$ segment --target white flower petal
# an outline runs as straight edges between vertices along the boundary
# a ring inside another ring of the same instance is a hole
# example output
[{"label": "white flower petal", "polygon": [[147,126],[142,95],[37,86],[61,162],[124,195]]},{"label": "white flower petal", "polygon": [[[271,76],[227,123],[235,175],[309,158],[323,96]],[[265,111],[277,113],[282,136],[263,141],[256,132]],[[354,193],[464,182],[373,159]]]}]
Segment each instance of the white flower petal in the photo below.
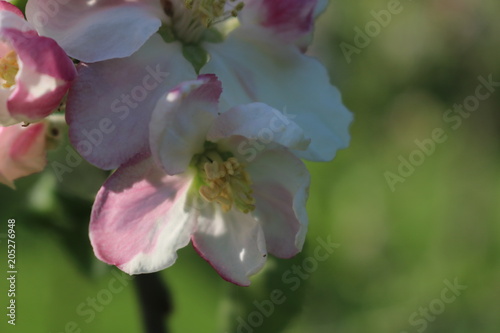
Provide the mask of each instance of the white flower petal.
[{"label": "white flower petal", "polygon": [[211,60],[201,71],[205,73],[215,72],[223,84],[224,90],[221,99],[228,105],[233,106],[257,101],[265,103],[285,113],[304,130],[306,136],[312,139],[308,150],[304,152],[296,152],[298,156],[312,160],[323,161],[332,159],[338,149],[347,147],[350,140],[348,129],[352,119],[352,114],[343,106],[338,90],[330,84],[326,69],[315,59],[302,54],[295,46],[282,44],[272,40],[259,40],[243,32],[235,31],[224,43],[204,45],[211,55]]},{"label": "white flower petal", "polygon": [[26,13],[28,20],[40,34],[55,39],[70,56],[85,62],[93,62],[129,56],[139,49],[161,26],[162,12],[159,1],[95,0],[91,1],[71,0],[63,4],[59,1],[49,0],[30,0],[26,7]]},{"label": "white flower petal", "polygon": [[299,149],[301,150],[306,149],[309,144],[310,140],[305,138],[303,130],[291,120],[277,110],[263,103],[251,103],[237,106],[221,114],[216,120],[207,135],[207,139],[214,142],[232,136],[241,136],[265,146],[271,143],[278,144],[288,148]]},{"label": "white flower petal", "polygon": [[184,82],[169,92],[159,100],[151,117],[150,130],[150,142],[151,150],[156,160],[161,164],[168,174],[178,174],[185,171],[194,155],[202,152],[207,132],[216,117],[219,97],[222,91],[221,84],[214,75],[203,75],[197,80]]},{"label": "white flower petal", "polygon": [[304,243],[307,230],[308,220],[306,204],[310,182],[309,172],[301,160],[286,150],[282,149],[266,151],[258,156],[247,168],[252,180],[253,195],[256,200],[256,208],[253,214],[261,224],[264,231],[268,251],[279,258],[290,258],[300,251]]},{"label": "white flower petal", "polygon": [[255,274],[262,268],[265,263],[267,254],[263,232],[259,224],[248,214],[244,214],[234,209],[230,212],[224,213],[211,205],[202,211],[198,219],[198,228],[192,237],[193,245],[200,255],[211,264],[224,279],[235,284],[245,286],[250,285],[249,276]]}]

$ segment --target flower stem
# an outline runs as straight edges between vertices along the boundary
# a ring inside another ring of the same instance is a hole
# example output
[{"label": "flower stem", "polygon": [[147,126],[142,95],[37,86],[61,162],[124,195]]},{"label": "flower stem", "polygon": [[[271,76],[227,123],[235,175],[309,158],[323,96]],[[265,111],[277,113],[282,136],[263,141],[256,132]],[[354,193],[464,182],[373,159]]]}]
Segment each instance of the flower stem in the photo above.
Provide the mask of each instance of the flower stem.
[{"label": "flower stem", "polygon": [[142,314],[144,329],[144,333],[168,333],[167,320],[173,309],[172,299],[168,289],[161,276],[159,273],[153,273],[149,274],[141,274],[136,276],[135,283]]}]

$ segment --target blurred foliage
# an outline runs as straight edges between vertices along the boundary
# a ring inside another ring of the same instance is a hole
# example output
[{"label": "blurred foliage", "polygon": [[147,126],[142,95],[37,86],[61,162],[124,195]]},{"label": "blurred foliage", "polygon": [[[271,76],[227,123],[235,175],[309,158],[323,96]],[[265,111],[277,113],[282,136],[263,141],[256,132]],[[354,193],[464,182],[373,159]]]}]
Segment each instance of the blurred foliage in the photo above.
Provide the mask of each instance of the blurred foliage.
[{"label": "blurred foliage", "polygon": [[[445,112],[475,92],[479,75],[500,81],[500,66],[498,62],[500,22],[497,18],[500,6],[497,1],[448,0],[438,1],[402,1],[402,13],[392,16],[391,21],[348,64],[340,47],[342,42],[354,44],[355,27],[361,28],[374,19],[371,12],[387,8],[389,1],[333,1],[319,20],[311,53],[320,58],[330,70],[332,81],[341,90],[345,104],[355,113],[351,148],[340,152],[333,163],[311,164],[312,182],[309,205],[310,227],[305,252],[291,260],[270,260],[265,270],[254,278],[254,284],[247,288],[236,287],[220,279],[212,268],[189,247],[181,251],[177,263],[162,273],[173,294],[175,311],[171,324],[172,332],[236,332],[240,317],[246,321],[253,312],[260,311],[256,305],[270,299],[273,289],[286,290],[286,300],[258,327],[239,331],[244,332],[386,333],[415,332],[422,326],[409,322],[412,315],[436,302],[445,286],[443,280],[457,280],[468,288],[432,320],[427,321],[425,332],[496,333],[500,325],[498,299],[500,291],[500,214],[499,123],[500,91],[493,94],[455,130],[442,119]],[[105,289],[114,275],[107,266],[98,262],[91,254],[87,233],[91,197],[106,175],[82,162],[61,184],[50,167],[42,174],[17,181],[18,191],[0,187],[1,233],[5,233],[7,218],[16,218],[18,249],[18,325],[11,331],[61,333],[72,320],[84,332],[140,332],[140,321],[133,286],[129,284],[87,322],[77,309]],[[383,175],[388,171],[397,173],[400,155],[407,159],[416,148],[415,140],[429,139],[434,128],[443,128],[448,138],[402,183],[397,183],[393,193]],[[341,246],[304,279],[296,291],[292,291],[282,275],[314,254],[319,237],[329,237]],[[52,160],[63,161],[66,153],[63,148]],[[1,238],[0,253],[6,253],[5,241]],[[5,317],[0,324],[2,333],[6,326]],[[5,286],[2,282],[1,291],[3,301]]]}]

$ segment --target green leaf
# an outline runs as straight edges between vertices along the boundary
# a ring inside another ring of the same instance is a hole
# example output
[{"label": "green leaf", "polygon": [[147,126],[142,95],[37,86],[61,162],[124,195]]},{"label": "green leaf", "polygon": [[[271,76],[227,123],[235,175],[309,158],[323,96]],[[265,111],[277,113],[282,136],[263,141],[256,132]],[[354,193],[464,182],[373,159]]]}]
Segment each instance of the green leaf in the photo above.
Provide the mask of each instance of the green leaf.
[{"label": "green leaf", "polygon": [[208,54],[200,45],[192,44],[183,45],[183,55],[193,66],[196,72],[199,73],[202,67],[208,62],[209,58]]},{"label": "green leaf", "polygon": [[171,43],[177,40],[176,36],[171,27],[166,25],[163,25],[159,28],[158,33],[166,43]]},{"label": "green leaf", "polygon": [[210,29],[206,29],[203,35],[203,41],[213,43],[220,43],[224,41],[224,36],[221,32],[216,29],[212,28],[208,28]]},{"label": "green leaf", "polygon": [[23,13],[25,12],[25,8],[26,6],[27,0],[12,0],[11,3],[20,9]]}]

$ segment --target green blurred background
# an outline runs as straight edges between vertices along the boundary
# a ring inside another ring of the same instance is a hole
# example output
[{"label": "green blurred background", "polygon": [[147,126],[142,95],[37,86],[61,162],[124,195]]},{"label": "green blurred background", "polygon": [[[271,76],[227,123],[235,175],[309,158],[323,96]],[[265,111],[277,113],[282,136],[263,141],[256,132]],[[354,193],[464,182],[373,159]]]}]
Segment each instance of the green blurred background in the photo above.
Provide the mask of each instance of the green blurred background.
[{"label": "green blurred background", "polygon": [[[310,226],[305,251],[293,260],[272,260],[249,288],[236,287],[224,281],[189,247],[181,251],[177,264],[161,273],[171,291],[175,309],[169,323],[173,333],[194,332],[284,332],[288,333],[311,332],[325,333],[498,332],[500,325],[500,212],[499,123],[500,90],[494,92],[456,126],[443,118],[448,111],[475,93],[479,76],[500,82],[499,1],[448,0],[434,1],[402,1],[399,13],[392,15],[390,22],[371,37],[369,45],[359,48],[347,59],[340,46],[347,43],[355,47],[356,26],[363,30],[374,18],[372,11],[387,9],[390,1],[380,0],[331,1],[327,12],[319,18],[312,51],[330,70],[332,81],[341,90],[345,104],[355,113],[351,147],[340,152],[334,162],[326,164],[309,163],[312,179],[309,204]],[[1,332],[141,332],[141,320],[132,280],[119,292],[109,293],[109,283],[115,276],[109,267],[97,261],[92,255],[87,235],[88,216],[92,193],[106,175],[83,164],[58,183],[51,168],[42,174],[17,181],[17,192],[1,186],[0,212],[2,220],[0,232],[1,267],[5,272],[7,218],[17,219],[17,326],[6,324],[7,286],[5,278],[1,280]],[[425,141],[438,128],[445,130],[447,141],[435,144],[435,148],[410,175],[391,187],[386,180],[387,171],[397,175],[401,159],[408,160],[418,148],[414,140]],[[323,261],[317,261],[318,237],[338,243],[338,248]],[[451,300],[446,281],[467,286]],[[281,303],[268,307],[275,289],[282,291]],[[98,299],[92,320],[88,311],[88,297]],[[51,154],[52,160],[64,159],[65,151]],[[294,273],[294,264],[309,273]]]}]

